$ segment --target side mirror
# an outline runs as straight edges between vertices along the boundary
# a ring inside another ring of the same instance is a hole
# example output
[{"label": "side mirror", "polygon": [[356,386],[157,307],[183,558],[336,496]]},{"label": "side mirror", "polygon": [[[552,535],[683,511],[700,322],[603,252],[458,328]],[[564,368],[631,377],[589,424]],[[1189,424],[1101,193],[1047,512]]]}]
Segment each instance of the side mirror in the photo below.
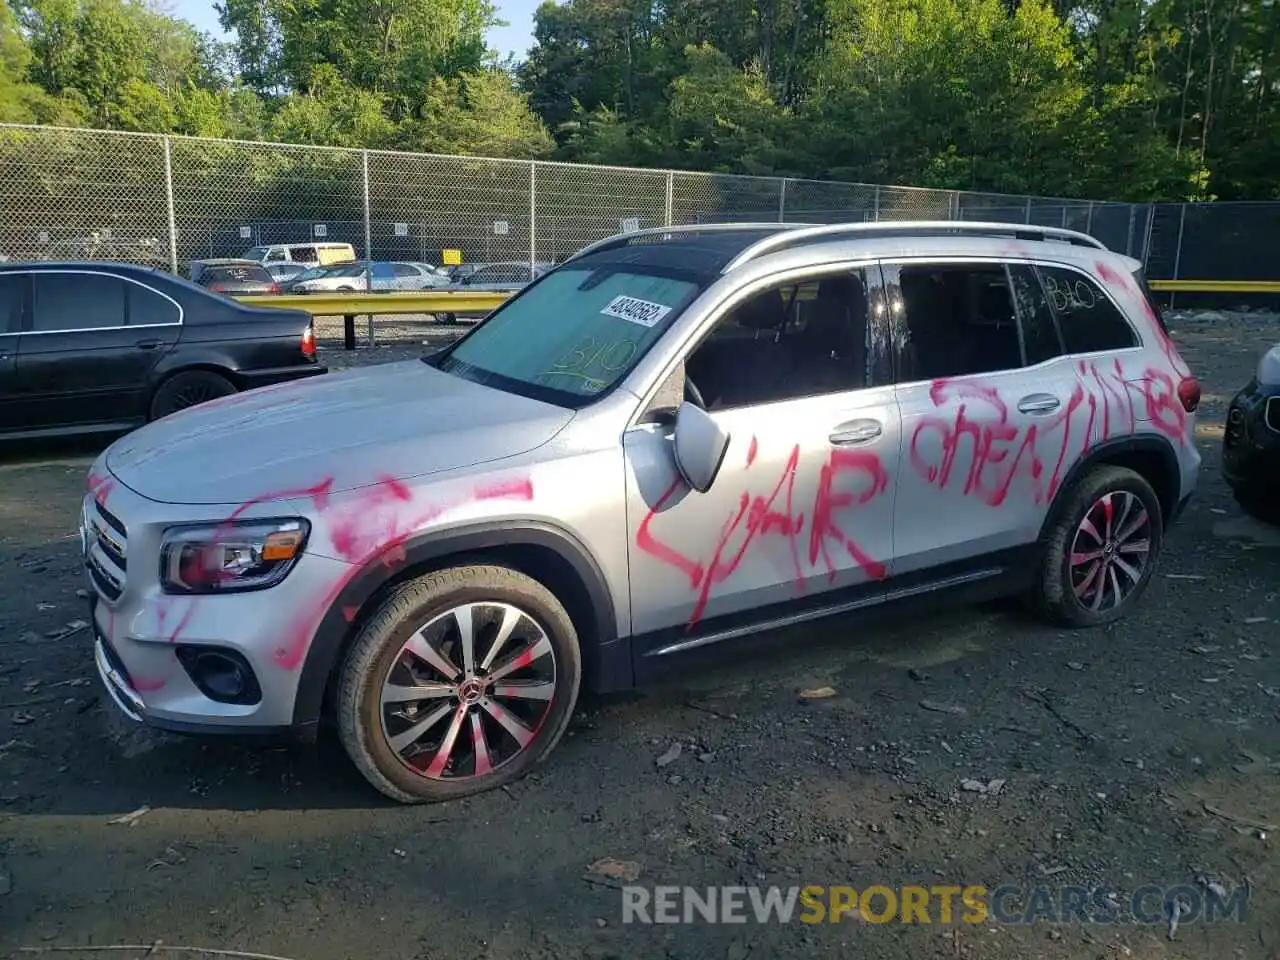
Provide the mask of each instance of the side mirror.
[{"label": "side mirror", "polygon": [[727,453],[730,437],[705,410],[686,401],[677,408],[674,431],[674,453],[677,469],[691,488],[700,493],[705,493],[711,488]]}]

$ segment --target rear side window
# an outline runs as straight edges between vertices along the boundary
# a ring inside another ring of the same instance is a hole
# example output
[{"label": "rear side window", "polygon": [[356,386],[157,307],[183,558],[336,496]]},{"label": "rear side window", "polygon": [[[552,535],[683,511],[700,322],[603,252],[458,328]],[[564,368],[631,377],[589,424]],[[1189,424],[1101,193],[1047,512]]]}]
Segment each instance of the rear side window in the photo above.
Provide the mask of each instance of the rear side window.
[{"label": "rear side window", "polygon": [[129,326],[162,325],[179,323],[181,318],[178,307],[169,299],[148,288],[130,283],[125,286],[128,311]]},{"label": "rear side window", "polygon": [[1100,288],[1084,274],[1067,268],[1040,266],[1040,271],[1046,295],[1057,317],[1066,352],[1072,354],[1130,348],[1137,344],[1134,331],[1124,316]]},{"label": "rear side window", "polygon": [[407,264],[396,263],[392,266],[392,270],[395,277],[404,278],[415,278],[419,276],[419,271]]},{"label": "rear side window", "polygon": [[1021,325],[1026,365],[1034,365],[1062,355],[1063,351],[1055,321],[1047,296],[1034,269],[1028,265],[1010,264],[1009,269],[1012,294],[1016,304]]},{"label": "rear side window", "polygon": [[33,330],[38,331],[65,331],[116,328],[125,326],[125,306],[124,281],[115,276],[97,273],[49,272],[33,273]]},{"label": "rear side window", "polygon": [[25,274],[0,274],[0,334],[18,332],[20,328],[26,284]]},{"label": "rear side window", "polygon": [[898,270],[908,338],[900,359],[900,380],[906,382],[1003,371],[1022,367],[1022,357],[1016,316],[1005,267],[998,264],[937,265],[903,266]]},{"label": "rear side window", "polygon": [[313,247],[304,247],[291,248],[290,253],[291,259],[297,262],[306,263],[313,263],[318,262],[317,250]]}]

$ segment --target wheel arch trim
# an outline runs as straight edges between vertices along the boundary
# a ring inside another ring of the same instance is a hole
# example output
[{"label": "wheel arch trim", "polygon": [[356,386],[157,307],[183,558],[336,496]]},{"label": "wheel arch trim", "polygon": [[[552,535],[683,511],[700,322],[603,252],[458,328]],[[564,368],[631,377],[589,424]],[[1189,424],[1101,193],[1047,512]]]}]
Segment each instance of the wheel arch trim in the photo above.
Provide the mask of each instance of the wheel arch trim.
[{"label": "wheel arch trim", "polygon": [[601,566],[579,538],[559,525],[539,520],[504,520],[482,522],[444,531],[425,532],[382,551],[352,573],[322,615],[309,646],[299,674],[292,720],[294,728],[313,724],[320,718],[329,681],[352,635],[356,621],[382,589],[415,568],[430,566],[450,556],[469,557],[476,563],[486,553],[512,547],[549,549],[571,568],[585,590],[590,603],[593,635],[581,645],[584,673],[596,672],[606,648],[617,647],[618,629],[615,605]]},{"label": "wheel arch trim", "polygon": [[[1170,493],[1170,501],[1167,505],[1161,498],[1162,523],[1166,525],[1181,496],[1181,472],[1177,455],[1170,441],[1165,437],[1147,434],[1109,439],[1095,445],[1069,469],[1058,489],[1042,523],[1039,539],[1041,543],[1060,515],[1073,490],[1083,475],[1092,468],[1129,454],[1154,454],[1160,457],[1163,467],[1173,480],[1175,487]],[[1162,492],[1157,490],[1157,498]]]}]

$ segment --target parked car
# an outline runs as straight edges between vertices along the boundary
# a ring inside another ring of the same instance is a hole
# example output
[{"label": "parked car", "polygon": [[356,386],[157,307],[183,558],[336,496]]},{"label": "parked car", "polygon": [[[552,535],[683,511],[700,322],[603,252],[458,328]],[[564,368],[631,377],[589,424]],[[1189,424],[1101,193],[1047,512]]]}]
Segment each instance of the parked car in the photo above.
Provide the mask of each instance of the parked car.
[{"label": "parked car", "polygon": [[306,264],[293,262],[276,262],[265,265],[266,269],[282,290],[291,282],[297,279],[310,269]]},{"label": "parked car", "polygon": [[481,264],[468,263],[448,266],[443,268],[448,279],[452,282],[457,283],[464,277],[469,275],[475,271]]},{"label": "parked car", "polygon": [[354,248],[348,243],[326,243],[275,244],[255,246],[246,251],[243,258],[266,264],[280,262],[327,265],[354,261],[356,257]]},{"label": "parked car", "polygon": [[306,279],[300,277],[291,285],[290,292],[305,293],[353,291],[367,291],[371,282],[373,292],[424,290],[447,286],[446,282],[435,273],[424,265],[410,262],[359,261],[330,268],[320,275]]},{"label": "parked car", "polygon": [[188,272],[191,280],[206,289],[233,296],[240,295],[263,295],[280,293],[280,287],[267,269],[254,261],[234,259],[212,259],[190,261]]},{"label": "parked car", "polygon": [[[527,262],[507,262],[473,265],[471,271],[455,280],[451,287],[456,290],[477,292],[504,291],[520,289],[552,269],[553,264],[535,263],[532,270]],[[437,321],[447,324],[455,324],[460,317],[478,317],[479,315],[448,313],[436,314]]]},{"label": "parked car", "polygon": [[122,431],[198,403],[254,387],[321,374],[310,316],[300,311],[249,307],[165,272],[129,264],[94,262],[9,262],[0,267],[0,437],[11,438]]},{"label": "parked car", "polygon": [[1246,512],[1266,521],[1280,522],[1280,344],[1263,353],[1252,379],[1234,396],[1229,405],[1223,439],[1223,474],[1236,499]]},{"label": "parked car", "polygon": [[403,802],[451,799],[499,786],[528,772],[563,736],[581,687],[622,689],[697,650],[789,624],[856,612],[891,603],[912,612],[927,599],[1023,595],[1049,620],[1070,628],[1110,623],[1134,610],[1151,578],[1165,533],[1195,489],[1201,464],[1194,431],[1200,389],[1145,296],[1140,264],[1075,231],[978,223],[774,225],[673,227],[615,237],[581,251],[431,358],[356,369],[164,418],[105,451],[95,462],[83,506],[98,670],[117,705],[131,718],[186,732],[312,731],[328,709],[350,758],[375,788]]},{"label": "parked car", "polygon": [[308,267],[288,281],[282,284],[282,292],[289,294],[304,293],[308,291],[298,289],[299,285],[328,276],[331,272],[345,269],[350,264],[336,264],[325,266],[314,266]]},{"label": "parked car", "polygon": [[519,289],[549,271],[553,265],[542,263],[535,263],[531,272],[529,261],[522,262],[502,262],[476,265],[473,270],[455,281],[458,287],[473,290],[508,290]]}]

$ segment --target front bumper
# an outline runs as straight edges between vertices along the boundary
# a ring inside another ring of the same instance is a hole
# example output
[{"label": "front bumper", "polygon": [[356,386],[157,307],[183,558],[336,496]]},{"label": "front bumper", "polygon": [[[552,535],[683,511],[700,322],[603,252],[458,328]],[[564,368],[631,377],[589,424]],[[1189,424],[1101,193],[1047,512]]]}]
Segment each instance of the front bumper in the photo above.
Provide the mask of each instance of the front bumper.
[{"label": "front bumper", "polygon": [[[222,733],[236,735],[310,734],[316,719],[294,717],[301,675],[323,598],[348,576],[349,565],[324,557],[305,554],[283,582],[268,590],[208,596],[175,596],[162,592],[159,582],[159,543],[167,525],[225,518],[190,515],[204,509],[155,503],[114,482],[107,488],[109,504],[99,507],[93,495],[86,496],[84,552],[95,662],[101,681],[116,706],[130,719],[181,733]],[[225,702],[205,694],[190,666],[192,650],[215,651],[239,658],[253,677],[261,696],[249,703]],[[102,510],[110,510],[110,543],[115,580],[101,578],[103,550],[95,534]]]},{"label": "front bumper", "polygon": [[1250,493],[1273,492],[1280,480],[1280,430],[1273,425],[1280,420],[1280,395],[1260,391],[1252,384],[1239,392],[1229,405],[1222,449],[1222,472],[1228,484],[1237,491]]}]

